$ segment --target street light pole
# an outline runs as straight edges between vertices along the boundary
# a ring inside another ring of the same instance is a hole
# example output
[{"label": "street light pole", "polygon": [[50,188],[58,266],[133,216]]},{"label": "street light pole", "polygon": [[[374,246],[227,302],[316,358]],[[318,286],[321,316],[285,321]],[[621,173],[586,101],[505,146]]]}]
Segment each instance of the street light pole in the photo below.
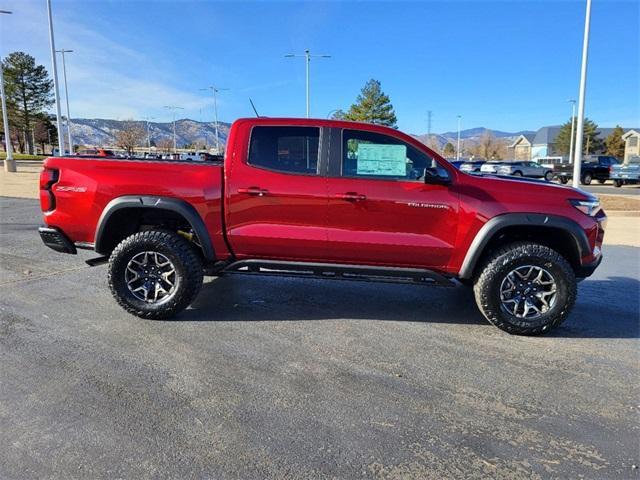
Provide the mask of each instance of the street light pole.
[{"label": "street light pole", "polygon": [[573,178],[573,187],[578,188],[580,183],[582,154],[582,148],[584,128],[584,111],[585,103],[586,81],[588,58],[589,34],[591,11],[591,0],[586,0],[586,7],[582,57],[580,86],[579,88],[578,109],[577,124]]},{"label": "street light pole", "polygon": [[309,49],[305,49],[304,54],[289,54],[285,55],[285,58],[304,57],[305,59],[306,88],[306,118],[310,118],[310,62],[312,57],[317,58],[331,58],[331,55],[312,55]]},{"label": "street light pole", "polygon": [[211,90],[213,95],[214,103],[214,118],[215,132],[216,150],[216,154],[220,154],[219,139],[218,117],[217,104],[217,93],[221,91],[226,91],[230,89],[226,88],[219,88],[213,85],[199,90],[203,90],[201,91],[207,90]]},{"label": "street light pole", "polygon": [[177,106],[164,106],[164,108],[171,110],[173,113],[173,134],[174,154],[175,154],[177,150],[176,133],[176,119],[175,110],[184,108]]},{"label": "street light pole", "polygon": [[144,120],[146,120],[147,132],[148,154],[150,155],[151,153],[150,132],[150,125],[149,127],[150,120],[152,120],[156,118],[154,117],[144,117]]},{"label": "street light pole", "polygon": [[57,67],[54,36],[52,15],[51,0],[46,0],[47,4],[49,31],[50,46],[52,62],[52,73],[54,84],[54,89],[56,109],[58,136],[59,155],[64,157],[64,145],[61,116],[60,99],[57,72]]},{"label": "street light pole", "polygon": [[66,68],[65,53],[70,53],[74,50],[68,50],[63,49],[55,51],[62,54],[63,74],[64,82],[66,103],[67,119],[67,131],[68,137],[69,149],[70,155],[73,151],[72,145],[71,126],[71,122],[69,106],[69,100],[67,83]]},{"label": "street light pole", "polygon": [[461,115],[457,115],[458,122],[457,143],[456,156],[456,160],[459,161],[460,159],[460,147],[461,127]]},{"label": "street light pole", "polygon": [[575,115],[576,101],[572,99],[567,101],[572,104],[571,128],[570,148],[569,157],[569,162],[570,164],[573,160],[574,152],[574,141]]},{"label": "street light pole", "polygon": [[[5,172],[16,172],[16,164],[13,155],[13,151],[11,143],[11,137],[9,128],[8,117],[4,87],[2,60],[0,57],[0,90],[3,121],[5,144],[6,157],[4,163],[4,168]],[[12,14],[12,12],[4,10],[0,10],[0,14]]]}]

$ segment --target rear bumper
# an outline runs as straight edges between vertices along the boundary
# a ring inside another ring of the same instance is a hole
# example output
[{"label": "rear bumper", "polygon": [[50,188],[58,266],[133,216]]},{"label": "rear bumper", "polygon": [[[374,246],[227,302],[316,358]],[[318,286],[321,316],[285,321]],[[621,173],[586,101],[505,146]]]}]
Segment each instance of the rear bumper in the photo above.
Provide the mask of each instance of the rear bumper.
[{"label": "rear bumper", "polygon": [[575,272],[577,278],[586,278],[592,275],[596,269],[602,261],[603,255],[601,254],[593,261],[587,264],[584,264],[577,268]]},{"label": "rear bumper", "polygon": [[76,254],[77,252],[75,245],[71,241],[62,231],[54,227],[47,227],[43,226],[38,228],[38,231],[44,244],[50,248],[58,252],[72,254]]}]

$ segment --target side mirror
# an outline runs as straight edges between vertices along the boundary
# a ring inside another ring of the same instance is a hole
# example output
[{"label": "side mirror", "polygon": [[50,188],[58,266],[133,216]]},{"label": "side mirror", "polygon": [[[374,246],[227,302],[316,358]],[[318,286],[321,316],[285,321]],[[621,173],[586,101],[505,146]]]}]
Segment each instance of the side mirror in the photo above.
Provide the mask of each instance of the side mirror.
[{"label": "side mirror", "polygon": [[439,174],[436,169],[425,169],[424,180],[424,184],[443,185],[447,185],[451,183],[451,179],[449,175],[443,176]]}]

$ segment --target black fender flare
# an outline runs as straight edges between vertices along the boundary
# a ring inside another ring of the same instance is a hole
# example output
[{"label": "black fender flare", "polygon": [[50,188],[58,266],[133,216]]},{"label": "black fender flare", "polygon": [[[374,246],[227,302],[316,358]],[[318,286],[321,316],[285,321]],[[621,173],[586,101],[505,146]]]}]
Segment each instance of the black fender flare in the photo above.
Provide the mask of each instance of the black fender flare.
[{"label": "black fender flare", "polygon": [[123,209],[132,208],[145,208],[160,209],[172,211],[184,217],[195,232],[202,247],[203,254],[206,260],[215,261],[215,254],[211,240],[208,231],[202,218],[193,206],[184,200],[169,197],[151,196],[128,195],[112,199],[105,207],[98,221],[95,238],[95,252],[106,254],[109,252],[104,251],[104,242],[105,230],[110,218],[114,213]]},{"label": "black fender flare", "polygon": [[489,220],[477,233],[468,250],[461,267],[458,277],[462,279],[471,279],[485,248],[491,239],[501,230],[507,227],[520,226],[533,226],[557,228],[568,232],[573,239],[580,257],[587,256],[590,252],[589,242],[585,232],[580,225],[568,218],[550,215],[527,213],[511,213],[497,216]]}]

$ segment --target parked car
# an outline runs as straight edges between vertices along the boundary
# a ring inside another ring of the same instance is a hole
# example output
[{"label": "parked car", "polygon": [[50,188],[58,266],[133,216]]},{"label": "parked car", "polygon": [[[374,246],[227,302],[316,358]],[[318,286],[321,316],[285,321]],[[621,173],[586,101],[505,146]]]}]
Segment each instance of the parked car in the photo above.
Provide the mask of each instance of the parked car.
[{"label": "parked car", "polygon": [[616,188],[626,184],[636,184],[640,183],[640,156],[635,156],[630,158],[628,162],[624,164],[612,165],[610,173],[610,177],[613,181]]},{"label": "parked car", "polygon": [[84,149],[77,151],[77,155],[85,156],[108,157],[115,157],[114,151],[100,148],[96,148],[94,149]]},{"label": "parked car", "polygon": [[497,174],[498,168],[498,167],[502,165],[504,163],[501,161],[492,161],[494,160],[483,163],[480,168],[480,173],[491,174]]},{"label": "parked car", "polygon": [[[46,159],[40,178],[40,199],[45,225],[39,229],[43,242],[56,251],[74,254],[78,248],[93,249],[102,257],[87,261],[92,265],[109,261],[108,282],[114,298],[126,311],[143,318],[168,318],[180,313],[197,297],[205,274],[287,275],[343,280],[378,281],[438,286],[473,285],[477,306],[490,323],[512,334],[539,334],[551,330],[567,318],[576,300],[577,280],[590,276],[600,263],[606,217],[596,197],[580,190],[528,180],[464,174],[413,137],[384,126],[335,120],[252,118],[236,120],[231,127],[224,164],[209,162],[154,161],[63,157]],[[431,305],[423,305],[426,317]]]},{"label": "parked car", "polygon": [[535,162],[527,161],[520,161],[516,162],[506,162],[497,167],[497,174],[504,175],[521,176],[533,178],[543,178],[548,181],[553,180],[553,171],[551,168],[542,166]]},{"label": "parked car", "polygon": [[[580,180],[582,184],[589,185],[594,180],[596,180],[603,185],[610,177],[611,166],[620,164],[615,157],[603,155],[592,155],[586,156],[581,165],[581,176]],[[554,167],[554,178],[556,178],[563,184],[568,183],[573,177],[573,164],[559,164]]]},{"label": "parked car", "polygon": [[466,161],[461,165],[459,169],[464,172],[469,173],[479,173],[481,167],[485,162],[486,164],[486,160],[469,160],[471,161]]}]

